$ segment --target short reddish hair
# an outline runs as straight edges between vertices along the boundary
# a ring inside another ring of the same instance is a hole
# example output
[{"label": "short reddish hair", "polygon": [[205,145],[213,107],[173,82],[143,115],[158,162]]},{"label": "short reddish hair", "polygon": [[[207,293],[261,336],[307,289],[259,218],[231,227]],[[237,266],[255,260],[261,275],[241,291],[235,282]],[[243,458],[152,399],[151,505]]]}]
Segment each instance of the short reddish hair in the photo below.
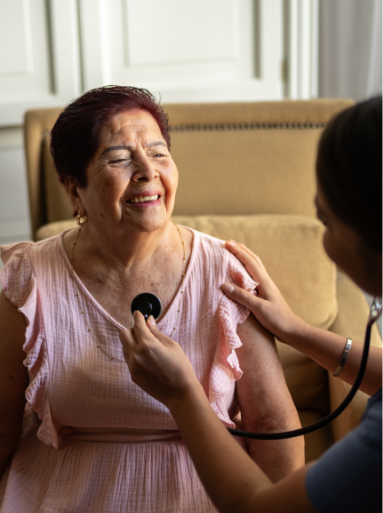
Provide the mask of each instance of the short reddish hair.
[{"label": "short reddish hair", "polygon": [[116,114],[136,109],[144,110],[151,114],[157,123],[170,151],[170,136],[168,124],[168,117],[154,97],[148,90],[129,86],[106,86],[90,90],[67,106],[60,114],[51,132],[51,152],[60,181],[64,184],[67,177],[72,176],[81,188],[85,188],[87,184],[86,169],[100,144],[99,137],[100,129]]}]

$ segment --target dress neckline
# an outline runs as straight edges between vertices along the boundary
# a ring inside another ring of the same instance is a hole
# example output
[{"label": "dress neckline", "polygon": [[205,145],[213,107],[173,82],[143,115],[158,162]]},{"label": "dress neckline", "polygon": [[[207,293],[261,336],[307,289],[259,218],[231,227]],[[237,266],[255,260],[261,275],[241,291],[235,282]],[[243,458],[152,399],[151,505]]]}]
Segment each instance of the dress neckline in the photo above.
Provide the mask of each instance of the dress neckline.
[{"label": "dress neckline", "polygon": [[[62,232],[59,237],[59,250],[67,270],[68,274],[68,279],[75,281],[78,288],[81,292],[88,300],[109,322],[121,331],[127,328],[121,324],[104,309],[93,296],[86,287],[75,271],[71,264],[64,245],[64,235],[73,228],[71,228]],[[190,256],[183,283],[184,291],[188,284],[190,275],[194,266],[197,252],[197,247],[200,241],[197,231],[179,224],[178,226],[185,228],[191,232],[193,236]],[[175,296],[163,318],[157,323],[158,329],[165,328],[169,318],[174,308],[178,307],[178,302],[180,298],[181,290],[181,283]]]}]

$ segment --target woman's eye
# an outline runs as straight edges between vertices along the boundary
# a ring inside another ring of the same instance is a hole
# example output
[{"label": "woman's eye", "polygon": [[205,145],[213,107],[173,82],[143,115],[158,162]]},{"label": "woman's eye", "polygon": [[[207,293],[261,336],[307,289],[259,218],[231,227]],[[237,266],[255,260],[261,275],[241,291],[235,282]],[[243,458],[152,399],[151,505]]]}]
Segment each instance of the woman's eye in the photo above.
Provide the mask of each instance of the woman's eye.
[{"label": "woman's eye", "polygon": [[127,159],[118,159],[110,161],[111,164],[114,164],[123,162],[127,162],[129,160]]}]

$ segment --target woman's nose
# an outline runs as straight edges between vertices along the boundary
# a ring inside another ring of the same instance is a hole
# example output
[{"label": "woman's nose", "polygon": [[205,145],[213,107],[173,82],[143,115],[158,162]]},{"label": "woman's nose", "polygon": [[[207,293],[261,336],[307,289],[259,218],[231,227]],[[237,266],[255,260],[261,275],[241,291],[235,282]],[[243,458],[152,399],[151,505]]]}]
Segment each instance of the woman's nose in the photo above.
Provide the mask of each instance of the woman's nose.
[{"label": "woman's nose", "polygon": [[150,182],[155,179],[158,175],[158,173],[155,169],[154,164],[149,158],[145,156],[138,159],[135,164],[135,170],[132,179],[134,181],[141,181]]}]

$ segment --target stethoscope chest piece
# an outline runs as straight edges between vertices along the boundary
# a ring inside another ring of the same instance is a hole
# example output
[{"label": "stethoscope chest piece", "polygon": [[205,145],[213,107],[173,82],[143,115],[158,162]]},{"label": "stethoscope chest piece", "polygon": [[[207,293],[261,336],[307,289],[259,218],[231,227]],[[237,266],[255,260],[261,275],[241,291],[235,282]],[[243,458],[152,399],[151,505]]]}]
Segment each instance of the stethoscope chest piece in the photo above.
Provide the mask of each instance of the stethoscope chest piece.
[{"label": "stethoscope chest piece", "polygon": [[162,305],[160,299],[155,295],[151,293],[145,292],[138,295],[132,300],[131,305],[131,311],[133,316],[134,311],[138,310],[143,314],[146,322],[150,315],[153,315],[154,319],[156,319],[160,316],[162,309]]}]

